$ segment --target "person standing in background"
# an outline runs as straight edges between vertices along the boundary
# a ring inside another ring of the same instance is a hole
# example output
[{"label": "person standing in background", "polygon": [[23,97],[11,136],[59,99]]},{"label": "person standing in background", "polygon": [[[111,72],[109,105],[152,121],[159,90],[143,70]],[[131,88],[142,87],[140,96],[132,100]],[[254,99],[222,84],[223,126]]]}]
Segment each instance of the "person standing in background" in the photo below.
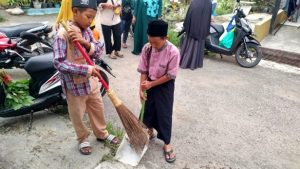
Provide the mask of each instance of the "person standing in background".
[{"label": "person standing in background", "polygon": [[148,41],[147,31],[148,27],[148,23],[151,21],[157,20],[157,19],[161,18],[162,8],[162,0],[136,0],[134,10],[133,19],[132,23],[134,24],[134,48],[132,52],[133,54],[138,55],[141,53],[143,47]]},{"label": "person standing in background", "polygon": [[203,61],[205,44],[205,40],[209,33],[210,26],[211,20],[212,4],[211,0],[193,0],[190,5],[184,23],[184,30],[186,34],[181,45],[181,54],[180,67],[184,69],[188,68],[192,70],[203,67]]},{"label": "person standing in background", "polygon": [[132,13],[134,6],[134,0],[122,0],[122,4],[121,25],[123,35],[122,46],[123,48],[127,48],[127,44],[126,44],[128,36],[128,34],[130,30],[130,28],[132,21],[133,16]]},{"label": "person standing in background", "polygon": [[[117,59],[117,57],[123,58],[123,54],[120,53],[121,47],[121,33],[122,35],[121,28],[121,20],[120,16],[121,12],[121,0],[107,0],[106,2],[102,2],[99,4],[101,17],[101,22],[102,30],[104,38],[106,53],[109,58],[113,59]],[[112,33],[113,35],[113,40],[114,44],[112,44],[111,37]],[[114,50],[114,54],[113,56],[113,52]]]}]

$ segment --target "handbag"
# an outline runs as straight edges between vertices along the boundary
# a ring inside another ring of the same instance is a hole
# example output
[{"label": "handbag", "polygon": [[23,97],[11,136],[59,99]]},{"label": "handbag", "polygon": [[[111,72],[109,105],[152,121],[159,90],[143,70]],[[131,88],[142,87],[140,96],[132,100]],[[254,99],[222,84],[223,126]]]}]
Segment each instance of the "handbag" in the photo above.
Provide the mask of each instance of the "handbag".
[{"label": "handbag", "polygon": [[[113,10],[115,15],[120,15],[121,13],[121,7],[119,7],[121,6],[117,7]],[[111,1],[114,6],[114,0],[111,0]]]}]

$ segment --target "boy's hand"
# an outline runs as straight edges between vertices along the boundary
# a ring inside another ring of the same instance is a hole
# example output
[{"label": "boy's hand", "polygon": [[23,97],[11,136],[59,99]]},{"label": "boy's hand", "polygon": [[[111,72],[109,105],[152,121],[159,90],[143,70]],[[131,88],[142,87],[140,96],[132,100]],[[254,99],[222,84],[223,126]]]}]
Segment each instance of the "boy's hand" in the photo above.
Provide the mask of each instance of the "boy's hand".
[{"label": "boy's hand", "polygon": [[143,102],[147,100],[147,98],[144,91],[140,90],[140,98],[141,102]]},{"label": "boy's hand", "polygon": [[68,34],[71,40],[73,41],[77,41],[88,50],[90,49],[90,43],[83,38],[81,33],[76,31],[71,30],[67,32],[69,33]]},{"label": "boy's hand", "polygon": [[99,69],[95,67],[94,67],[92,71],[92,74],[91,75],[95,77],[101,77],[100,72],[99,74]]},{"label": "boy's hand", "polygon": [[149,81],[143,81],[141,84],[141,89],[144,91],[150,89],[152,87],[152,83]]}]

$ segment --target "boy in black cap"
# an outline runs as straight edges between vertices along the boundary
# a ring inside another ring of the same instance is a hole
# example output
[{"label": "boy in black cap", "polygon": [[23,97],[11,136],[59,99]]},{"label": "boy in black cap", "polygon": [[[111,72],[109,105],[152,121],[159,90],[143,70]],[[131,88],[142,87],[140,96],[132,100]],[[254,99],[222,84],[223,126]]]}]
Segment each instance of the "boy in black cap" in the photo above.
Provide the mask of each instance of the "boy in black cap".
[{"label": "boy in black cap", "polygon": [[87,112],[90,120],[91,126],[96,137],[100,141],[106,140],[114,144],[118,144],[119,140],[114,136],[109,134],[107,130],[103,112],[103,104],[100,92],[100,84],[98,80],[95,76],[100,74],[95,66],[87,65],[85,59],[73,43],[74,40],[78,41],[85,49],[88,54],[92,57],[99,58],[103,50],[103,44],[93,38],[93,33],[89,27],[91,24],[96,14],[97,5],[95,0],[73,0],[72,3],[73,21],[67,23],[71,30],[68,33],[62,26],[58,29],[54,45],[54,58],[53,63],[56,68],[61,73],[61,80],[62,88],[67,100],[69,115],[76,132],[78,143],[79,141],[79,151],[85,155],[91,154],[92,149],[90,144],[88,141],[89,131],[83,122],[83,117],[86,111]]},{"label": "boy in black cap", "polygon": [[[144,124],[148,127],[148,131],[150,138],[154,138],[154,128],[157,132],[157,138],[163,140],[165,145],[164,145],[163,149],[166,161],[171,163],[176,160],[176,156],[170,143],[171,139],[172,119],[174,92],[174,84],[179,64],[180,56],[179,50],[167,40],[168,24],[160,19],[149,23],[147,32],[149,43],[143,47],[138,68],[137,70],[141,73],[140,82],[140,88],[139,92],[141,101],[145,101],[144,119],[143,120]],[[146,96],[143,91],[148,91]]]}]

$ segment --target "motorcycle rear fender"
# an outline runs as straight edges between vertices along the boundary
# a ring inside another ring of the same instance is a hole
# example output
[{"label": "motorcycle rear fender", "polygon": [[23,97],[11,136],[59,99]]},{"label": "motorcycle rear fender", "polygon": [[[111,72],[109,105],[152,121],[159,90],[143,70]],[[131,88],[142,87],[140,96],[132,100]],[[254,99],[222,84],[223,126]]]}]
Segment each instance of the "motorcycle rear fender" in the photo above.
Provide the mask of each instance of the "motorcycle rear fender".
[{"label": "motorcycle rear fender", "polygon": [[246,44],[247,43],[251,43],[255,44],[259,46],[261,46],[260,42],[254,38],[250,36],[246,36],[245,39]]}]

